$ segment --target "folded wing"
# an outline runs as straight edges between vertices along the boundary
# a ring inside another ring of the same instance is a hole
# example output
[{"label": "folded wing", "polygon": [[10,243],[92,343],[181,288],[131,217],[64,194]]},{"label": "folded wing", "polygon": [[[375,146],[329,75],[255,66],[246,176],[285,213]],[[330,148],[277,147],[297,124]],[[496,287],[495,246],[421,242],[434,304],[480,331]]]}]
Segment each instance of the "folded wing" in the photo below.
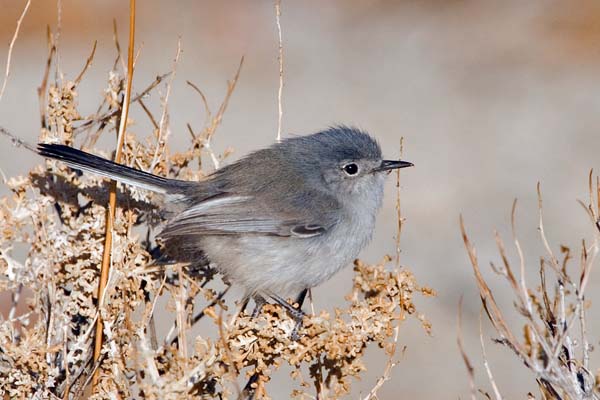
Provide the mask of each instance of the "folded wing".
[{"label": "folded wing", "polygon": [[164,239],[172,239],[179,236],[214,235],[258,234],[305,238],[321,235],[331,228],[336,222],[332,213],[321,213],[317,216],[312,213],[306,212],[300,207],[287,207],[285,212],[275,205],[270,205],[259,201],[253,196],[223,194],[191,206],[169,221],[159,236]]}]

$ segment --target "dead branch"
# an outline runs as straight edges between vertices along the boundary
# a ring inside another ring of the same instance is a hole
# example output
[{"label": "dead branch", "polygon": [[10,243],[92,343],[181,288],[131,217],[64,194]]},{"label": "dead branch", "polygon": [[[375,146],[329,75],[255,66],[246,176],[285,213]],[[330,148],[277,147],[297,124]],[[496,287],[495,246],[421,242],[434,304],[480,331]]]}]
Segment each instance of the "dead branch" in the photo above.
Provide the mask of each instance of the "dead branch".
[{"label": "dead branch", "polygon": [[79,84],[85,73],[91,65],[94,57],[97,45],[97,40],[96,40],[93,45],[92,50],[86,61],[86,62],[83,68],[74,81],[74,85],[76,86]]},{"label": "dead branch", "polygon": [[283,77],[284,72],[283,45],[281,24],[280,20],[281,16],[281,0],[276,0],[275,4],[276,18],[276,22],[278,34],[278,51],[279,73],[279,82],[277,100],[278,98],[278,116],[277,135],[276,139],[279,143],[281,141],[282,125],[283,108],[282,107],[282,95],[284,82]]},{"label": "dead branch", "polygon": [[[507,280],[515,298],[515,309],[524,320],[522,339],[513,334],[505,318],[505,311],[500,309],[487,282],[480,271],[474,247],[466,235],[462,215],[459,221],[464,243],[472,265],[484,311],[500,338],[495,341],[511,349],[534,374],[545,399],[599,399],[595,379],[589,370],[589,341],[586,330],[584,294],[592,266],[599,249],[599,231],[594,229],[594,244],[588,247],[583,239],[579,262],[579,279],[572,279],[566,264],[572,259],[570,250],[565,246],[560,246],[565,258],[561,265],[553,252],[545,234],[543,219],[541,189],[537,184],[539,220],[538,229],[548,258],[541,257],[539,270],[540,286],[537,294],[527,286],[525,278],[526,267],[523,252],[516,235],[516,200],[513,204],[511,215],[511,224],[514,243],[519,260],[520,280],[516,279],[504,245],[497,232],[496,241],[503,267],[497,270],[503,278]],[[592,224],[597,225],[594,194],[598,192],[597,188],[593,188],[589,177],[590,203],[586,206],[580,202],[590,217]],[[486,371],[497,400],[501,397],[488,364],[480,327],[480,338]],[[577,356],[575,351],[577,344],[576,336],[582,345],[581,356]],[[548,272],[553,273],[554,283],[549,284]]]},{"label": "dead branch", "polygon": [[17,21],[17,25],[15,31],[11,40],[9,46],[6,65],[3,83],[0,89],[0,101],[1,101],[7,84],[10,73],[11,62],[13,49],[19,34],[20,28],[23,21],[31,4],[31,0],[27,0],[24,8],[20,16]]},{"label": "dead branch", "polygon": [[[128,57],[127,82],[125,89],[125,94],[121,113],[115,157],[115,162],[119,163],[122,154],[130,102],[133,74],[134,49],[135,27],[135,0],[130,0],[130,25],[129,34]],[[113,180],[109,194],[109,204],[106,211],[105,226],[105,238],[98,290],[98,309],[100,310],[103,305],[103,295],[107,284],[111,260],[112,248],[113,222],[116,206],[116,182]],[[98,361],[101,354],[103,343],[103,322],[100,314],[96,324],[96,333],[94,351],[94,362]],[[94,391],[98,383],[98,375],[96,371],[92,384],[92,391]]]}]

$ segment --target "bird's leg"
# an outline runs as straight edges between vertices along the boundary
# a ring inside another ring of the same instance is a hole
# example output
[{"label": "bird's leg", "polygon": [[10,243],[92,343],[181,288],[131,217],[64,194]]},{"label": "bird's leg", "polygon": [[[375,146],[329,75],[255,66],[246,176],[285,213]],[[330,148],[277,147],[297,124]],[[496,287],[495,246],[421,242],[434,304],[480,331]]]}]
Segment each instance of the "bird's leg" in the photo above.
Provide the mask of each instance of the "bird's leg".
[{"label": "bird's leg", "polygon": [[286,309],[287,312],[291,315],[293,319],[297,320],[301,320],[304,316],[304,312],[299,308],[296,308],[286,300],[279,296],[274,294],[269,295],[275,302],[281,306]]},{"label": "bird's leg", "polygon": [[251,315],[251,318],[257,318],[261,311],[263,306],[267,303],[264,297],[259,294],[254,294],[253,299],[255,303],[255,307]]},{"label": "bird's leg", "polygon": [[253,400],[255,397],[255,389],[251,385],[258,381],[258,376],[257,374],[253,374],[249,379],[246,384],[242,392],[242,397],[240,397],[241,399],[248,400]]},{"label": "bird's leg", "polygon": [[[294,319],[296,323],[292,332],[291,337],[294,341],[298,340],[298,330],[302,325],[302,321],[304,314],[301,309],[307,295],[308,289],[304,289],[295,300],[298,305],[298,309],[279,296],[275,295],[269,295],[273,300],[287,310]],[[248,380],[242,392],[243,400],[253,400],[255,395],[255,391],[252,387],[253,383],[257,382],[258,378],[258,374],[254,373]],[[257,294],[253,296],[253,298],[256,304],[255,308],[252,314],[252,318],[257,317],[263,305],[267,303],[263,296]],[[244,306],[244,308],[247,304],[247,300]]]},{"label": "bird's leg", "polygon": [[[303,318],[298,319],[300,320],[296,320],[296,323],[294,327],[291,335],[293,340],[295,341],[299,339],[298,330],[302,327],[303,319]],[[296,302],[298,305],[298,309],[301,311],[303,303],[304,303],[308,290],[306,288],[301,291],[296,300]]]},{"label": "bird's leg", "polygon": [[296,300],[297,305],[298,303],[298,308],[301,309],[304,302],[306,298],[308,291],[308,289],[306,288],[301,291]]},{"label": "bird's leg", "polygon": [[238,314],[239,315],[243,314],[245,311],[247,307],[250,300],[250,298],[246,298],[243,303]]},{"label": "bird's leg", "polygon": [[298,332],[302,325],[303,319],[305,315],[301,308],[307,295],[308,289],[303,289],[296,299],[296,303],[299,304],[297,308],[290,304],[284,299],[277,295],[273,294],[270,296],[273,300],[284,308],[292,317],[296,322],[293,330],[291,335],[293,340],[298,340]]}]

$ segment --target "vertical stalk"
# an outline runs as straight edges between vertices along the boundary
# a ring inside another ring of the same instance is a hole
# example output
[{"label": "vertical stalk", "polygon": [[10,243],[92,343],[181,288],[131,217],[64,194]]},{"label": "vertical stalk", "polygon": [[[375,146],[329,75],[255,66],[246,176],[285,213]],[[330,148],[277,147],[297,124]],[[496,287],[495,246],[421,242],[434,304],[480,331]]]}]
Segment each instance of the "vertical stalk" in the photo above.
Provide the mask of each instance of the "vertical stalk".
[{"label": "vertical stalk", "polygon": [[[103,323],[100,311],[103,304],[103,298],[108,279],[111,262],[113,224],[116,206],[116,181],[112,181],[109,194],[109,203],[106,211],[105,232],[105,238],[100,277],[97,294],[99,315],[97,320],[94,350],[94,363],[96,363],[100,357],[103,343]],[[130,0],[129,38],[128,45],[128,57],[127,78],[124,97],[121,111],[115,157],[114,162],[119,163],[121,158],[125,135],[129,109],[133,75],[134,57],[135,15],[135,0]],[[92,382],[92,391],[94,392],[98,382],[99,372],[99,367],[94,374]]]}]

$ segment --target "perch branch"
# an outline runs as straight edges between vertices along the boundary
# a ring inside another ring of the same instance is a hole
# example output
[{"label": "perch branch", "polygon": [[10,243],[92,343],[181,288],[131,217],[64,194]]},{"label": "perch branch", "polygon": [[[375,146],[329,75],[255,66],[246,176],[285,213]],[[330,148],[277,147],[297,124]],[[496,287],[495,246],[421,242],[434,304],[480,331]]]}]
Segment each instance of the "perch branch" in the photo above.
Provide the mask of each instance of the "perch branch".
[{"label": "perch branch", "polygon": [[[111,260],[113,222],[116,206],[116,183],[114,180],[111,185],[109,196],[109,205],[106,212],[105,234],[105,238],[101,269],[100,279],[97,293],[99,313],[98,319],[96,325],[96,333],[94,351],[94,362],[98,361],[100,357],[103,341],[103,324],[100,310],[102,309],[104,289],[107,283]],[[127,81],[125,89],[125,93],[120,120],[115,158],[116,163],[120,162],[124,142],[130,102],[133,73],[134,49],[135,23],[135,0],[130,0],[130,18],[129,37],[128,60]],[[94,374],[92,385],[92,392],[96,388],[98,381],[98,369]]]}]

